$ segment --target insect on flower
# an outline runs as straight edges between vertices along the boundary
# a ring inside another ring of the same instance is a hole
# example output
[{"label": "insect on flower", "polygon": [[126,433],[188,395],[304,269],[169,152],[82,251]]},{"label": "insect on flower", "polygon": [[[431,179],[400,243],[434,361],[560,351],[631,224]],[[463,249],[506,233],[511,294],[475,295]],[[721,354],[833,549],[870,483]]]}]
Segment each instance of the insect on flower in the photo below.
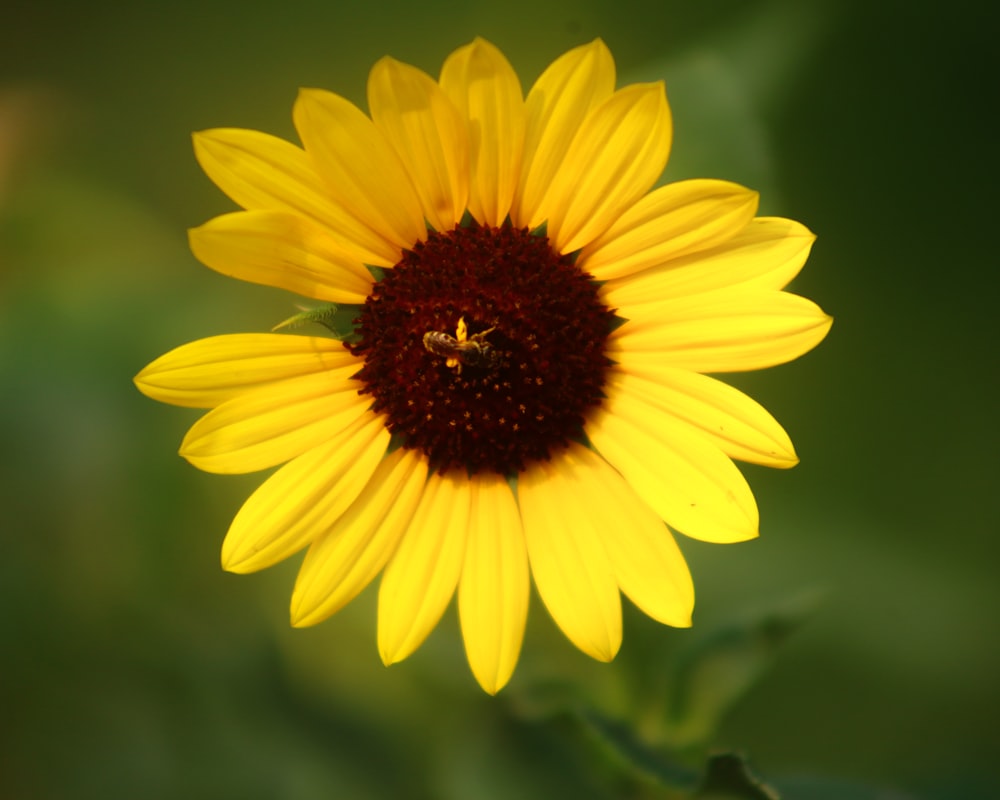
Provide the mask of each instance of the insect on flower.
[{"label": "insect on flower", "polygon": [[495,367],[499,362],[499,355],[485,338],[490,333],[495,330],[495,326],[468,337],[467,326],[463,316],[458,323],[455,336],[439,331],[427,331],[423,337],[423,343],[426,350],[435,355],[446,358],[446,366],[457,369],[459,375],[463,366],[482,368]]}]

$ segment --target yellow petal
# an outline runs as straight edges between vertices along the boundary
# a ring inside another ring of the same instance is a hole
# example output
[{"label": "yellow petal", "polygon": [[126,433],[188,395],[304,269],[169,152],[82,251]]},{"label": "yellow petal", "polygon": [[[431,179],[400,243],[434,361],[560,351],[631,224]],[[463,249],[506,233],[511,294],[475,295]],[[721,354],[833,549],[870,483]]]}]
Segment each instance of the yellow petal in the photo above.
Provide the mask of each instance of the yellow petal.
[{"label": "yellow petal", "polygon": [[737,289],[679,298],[659,303],[619,306],[618,314],[630,320],[613,332],[609,340],[608,355],[625,366],[654,362],[697,372],[728,372],[760,369],[790,361],[811,350],[826,336],[833,321],[815,303],[787,292]]},{"label": "yellow petal", "polygon": [[341,342],[329,338],[256,333],[225,335],[206,338],[180,346],[158,358],[143,369],[133,380],[143,394],[160,401],[186,407],[213,408],[230,399],[263,385],[305,375],[352,367],[355,371],[360,368],[360,361],[345,349]]},{"label": "yellow petal", "polygon": [[685,561],[674,538],[663,522],[610,465],[594,452],[574,445],[574,456],[589,474],[593,494],[586,499],[594,519],[592,524],[599,533],[616,580],[621,590],[645,613],[658,621],[677,627],[690,627],[694,600],[693,582]]},{"label": "yellow petal", "polygon": [[583,447],[572,443],[566,451],[529,468],[518,476],[518,495],[531,569],[539,594],[552,617],[572,643],[596,660],[609,661],[617,654],[621,641],[621,611],[618,585],[602,539],[617,529],[601,527],[603,492],[600,477]]},{"label": "yellow petal", "polygon": [[453,52],[444,63],[440,78],[440,85],[467,122],[470,151],[470,180],[468,209],[474,218],[482,224],[496,226],[501,224],[509,212],[520,175],[524,136],[524,103],[520,83],[511,65],[495,46],[477,37],[472,43]]},{"label": "yellow petal", "polygon": [[322,227],[300,215],[271,211],[245,211],[222,215],[189,232],[190,246],[195,256],[207,266],[225,275],[250,282],[281,288],[304,296],[335,303],[361,304],[366,299],[373,281],[371,274],[358,259],[346,250]]},{"label": "yellow petal", "polygon": [[427,476],[427,459],[416,451],[399,448],[384,458],[359,496],[337,520],[313,542],[301,566],[291,601],[291,624],[302,627],[316,624],[336,612],[361,592],[384,567],[407,528],[423,491]]},{"label": "yellow petal", "polygon": [[378,646],[383,662],[387,665],[403,660],[419,646],[437,623],[455,591],[463,565],[470,509],[469,481],[464,472],[453,471],[444,475],[435,473],[429,476],[423,495],[407,531],[385,569],[381,582],[378,603]]},{"label": "yellow petal", "polygon": [[728,288],[780,290],[794,278],[805,263],[815,237],[805,226],[791,220],[779,218],[756,218],[733,237],[715,247],[678,258],[640,273],[609,281],[602,289],[604,300],[615,307],[641,305],[667,298],[697,294]]},{"label": "yellow petal", "polygon": [[658,411],[641,400],[621,391],[610,391],[605,404],[587,420],[585,431],[595,447],[654,511],[672,527],[693,538],[720,543],[742,541],[756,537],[759,519],[755,501],[747,483],[733,463],[715,444],[688,425]]},{"label": "yellow petal", "polygon": [[246,473],[268,468],[287,461],[336,436],[359,417],[367,413],[371,400],[358,394],[362,384],[349,377],[358,370],[355,364],[345,368],[297,378],[266,386],[231,399],[206,414],[190,429],[181,446],[180,454],[201,470],[220,473]]},{"label": "yellow petal", "polygon": [[624,214],[601,236],[583,249],[577,262],[581,269],[604,281],[629,275],[690,253],[710,248],[732,238],[752,220],[758,206],[758,194],[739,185],[725,181],[701,179],[676,182],[659,188],[644,197]]},{"label": "yellow petal", "polygon": [[324,533],[355,500],[370,481],[389,444],[389,435],[379,417],[369,413],[359,418],[333,438],[313,448],[278,470],[251,495],[233,520],[222,547],[222,567],[230,572],[245,573],[266,568],[290,556]]},{"label": "yellow petal", "polygon": [[468,539],[458,591],[458,604],[465,649],[473,674],[486,692],[493,695],[507,683],[518,660],[528,611],[530,582],[527,554],[517,505],[507,481],[498,475],[480,474],[469,479],[471,497]]},{"label": "yellow petal", "polygon": [[401,249],[411,248],[427,235],[420,201],[399,158],[383,134],[368,117],[346,99],[327,91],[316,89],[301,89],[292,114],[298,133],[332,195],[361,222]]},{"label": "yellow petal", "polygon": [[386,136],[405,166],[419,197],[427,221],[438,231],[450,231],[461,219],[465,211],[469,188],[469,157],[467,132],[464,120],[437,83],[422,71],[385,56],[373,66],[368,83],[368,102],[373,121]]},{"label": "yellow petal", "polygon": [[257,131],[238,129],[214,129],[194,134],[194,147],[197,160],[206,173],[231,199],[244,208],[254,210],[272,210],[298,213],[325,227],[361,262],[377,266],[392,266],[400,259],[400,250],[389,241],[361,223],[333,200],[329,190],[316,171],[313,161],[302,149],[286,141]]},{"label": "yellow petal", "polygon": [[632,395],[656,409],[688,424],[710,439],[731,458],[778,468],[789,468],[798,463],[791,441],[782,427],[763,407],[737,389],[707,376],[650,362],[628,368],[618,365],[608,373],[608,382],[619,392]]},{"label": "yellow petal", "polygon": [[562,167],[554,177],[548,191],[536,214],[548,220],[548,235],[558,253],[571,253],[587,245],[610,227],[622,214],[648,191],[663,171],[669,153],[672,128],[663,83],[632,85],[618,91],[588,116],[569,148]]},{"label": "yellow petal", "polygon": [[515,225],[535,228],[545,221],[539,212],[544,198],[569,149],[571,142],[591,110],[613,95],[615,82],[615,66],[610,51],[599,38],[590,43],[573,49],[561,56],[546,69],[534,84],[525,101],[526,124],[524,154],[521,179],[513,205],[512,216]]}]

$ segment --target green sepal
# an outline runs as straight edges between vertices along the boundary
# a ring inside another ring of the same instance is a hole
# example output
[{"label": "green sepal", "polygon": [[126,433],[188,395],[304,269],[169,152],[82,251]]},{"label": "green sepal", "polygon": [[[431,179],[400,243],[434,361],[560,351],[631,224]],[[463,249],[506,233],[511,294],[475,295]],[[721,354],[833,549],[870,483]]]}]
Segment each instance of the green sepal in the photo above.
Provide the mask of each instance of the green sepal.
[{"label": "green sepal", "polygon": [[282,330],[297,328],[310,323],[320,324],[329,330],[337,339],[348,341],[356,339],[354,321],[360,313],[360,305],[339,305],[330,303],[314,308],[304,308],[298,313],[275,325],[271,330],[275,332]]},{"label": "green sepal", "polygon": [[385,455],[388,455],[392,453],[405,445],[406,441],[406,437],[398,432],[392,432],[390,435],[390,439]]},{"label": "green sepal", "polygon": [[626,323],[629,319],[621,317],[614,313],[609,319],[608,326],[609,330],[609,334]]}]

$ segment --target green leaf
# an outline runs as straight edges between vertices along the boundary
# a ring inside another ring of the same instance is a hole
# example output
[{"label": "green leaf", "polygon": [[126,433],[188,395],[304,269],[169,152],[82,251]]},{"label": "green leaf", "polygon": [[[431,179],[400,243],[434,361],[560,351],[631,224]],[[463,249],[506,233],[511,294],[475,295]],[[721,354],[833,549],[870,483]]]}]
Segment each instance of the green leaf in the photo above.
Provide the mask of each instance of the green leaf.
[{"label": "green leaf", "polygon": [[675,747],[688,747],[708,742],[723,717],[769,667],[779,646],[810,616],[817,603],[818,595],[814,592],[795,597],[782,603],[721,626],[678,654],[672,682],[663,740]]},{"label": "green leaf", "polygon": [[694,800],[780,800],[779,795],[771,788],[755,777],[751,772],[745,760],[740,754],[726,753],[710,757],[702,784],[693,796]]},{"label": "green leaf", "polygon": [[588,740],[596,744],[620,772],[632,778],[656,785],[690,791],[698,784],[699,772],[690,766],[677,760],[666,749],[656,748],[641,738],[629,721],[615,718],[596,708],[584,698],[576,687],[568,683],[551,681],[524,688],[509,697],[510,706],[516,718],[534,725],[542,725],[558,720],[567,721],[572,729],[582,731]]},{"label": "green leaf", "polygon": [[689,791],[697,785],[698,772],[674,758],[666,751],[654,748],[639,738],[632,726],[619,720],[613,719],[592,708],[583,708],[577,714],[578,719],[614,759],[629,773],[659,785]]}]

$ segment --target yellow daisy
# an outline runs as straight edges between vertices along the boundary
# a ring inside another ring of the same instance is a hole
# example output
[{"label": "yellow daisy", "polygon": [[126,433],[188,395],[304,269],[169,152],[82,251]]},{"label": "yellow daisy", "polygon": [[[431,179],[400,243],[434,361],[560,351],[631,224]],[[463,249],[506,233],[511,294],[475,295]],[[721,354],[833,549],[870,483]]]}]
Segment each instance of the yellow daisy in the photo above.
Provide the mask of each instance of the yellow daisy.
[{"label": "yellow daisy", "polygon": [[160,401],[210,409],[188,432],[180,453],[199,469],[242,474],[282,465],[247,500],[230,527],[221,552],[225,570],[258,571],[307,548],[291,600],[292,625],[314,625],[343,607],[380,573],[377,646],[386,665],[402,660],[423,643],[456,592],[467,658],[481,687],[494,694],[510,679],[522,645],[531,578],[554,621],[577,647],[600,661],[613,659],[621,642],[620,592],[656,621],[688,627],[695,599],[689,570],[668,527],[710,542],[737,542],[757,536],[758,514],[751,491],[732,459],[784,468],[798,461],[786,432],[757,402],[705,373],[758,369],[794,359],[824,339],[832,320],[807,299],[781,291],[804,264],[814,237],[804,226],[783,218],[755,218],[757,194],[719,180],[688,180],[652,189],[667,161],[673,128],[662,82],[616,88],[612,55],[600,40],[567,52],[545,70],[525,97],[513,68],[497,48],[479,38],[448,56],[438,79],[387,57],[374,64],[368,83],[368,116],[344,98],[318,89],[301,90],[293,111],[301,147],[256,131],[220,128],[195,135],[195,155],[211,179],[244,210],[221,215],[189,233],[194,255],[220,273],[346,307],[354,330],[346,338],[256,333],[212,337],[184,345],[154,361],[135,378],[140,391]]}]

